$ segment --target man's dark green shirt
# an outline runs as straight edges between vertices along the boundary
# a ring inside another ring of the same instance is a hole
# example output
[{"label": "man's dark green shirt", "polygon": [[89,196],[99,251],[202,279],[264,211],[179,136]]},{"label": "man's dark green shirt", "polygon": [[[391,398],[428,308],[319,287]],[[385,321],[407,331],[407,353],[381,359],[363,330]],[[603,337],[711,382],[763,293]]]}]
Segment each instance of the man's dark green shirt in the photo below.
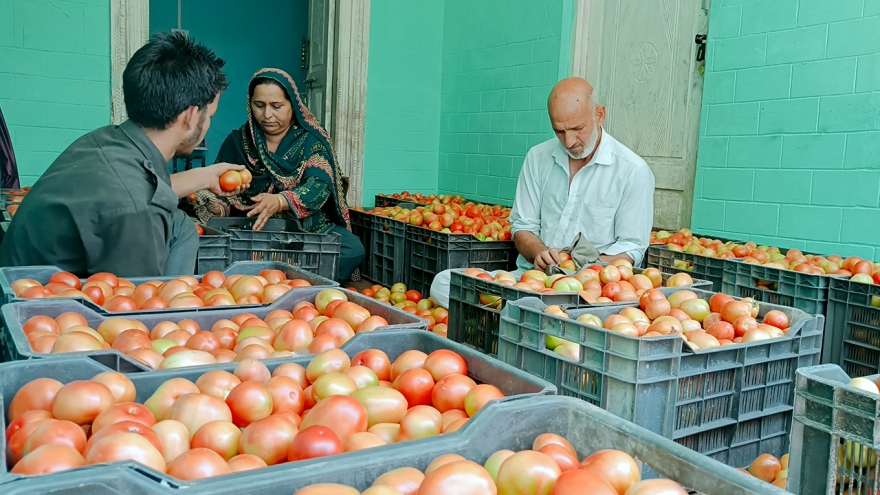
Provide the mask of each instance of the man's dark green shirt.
[{"label": "man's dark green shirt", "polygon": [[100,128],[78,139],[59,156],[28,193],[15,215],[0,247],[0,266],[54,265],[80,276],[101,272],[109,272],[122,276],[163,276],[167,253],[167,240],[170,234],[174,216],[184,214],[178,208],[178,199],[172,188],[164,157],[143,131],[130,120],[120,125]]}]

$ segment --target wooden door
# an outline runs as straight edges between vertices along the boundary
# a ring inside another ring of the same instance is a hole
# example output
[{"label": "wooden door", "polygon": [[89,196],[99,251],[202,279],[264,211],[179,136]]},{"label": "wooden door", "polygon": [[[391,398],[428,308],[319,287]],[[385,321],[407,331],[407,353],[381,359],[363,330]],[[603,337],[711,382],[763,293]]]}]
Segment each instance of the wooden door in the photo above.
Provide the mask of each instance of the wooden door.
[{"label": "wooden door", "polygon": [[702,88],[702,62],[697,62],[696,35],[707,33],[707,13],[703,0],[579,0],[579,10],[574,31],[573,72],[586,78],[596,87],[599,100],[608,109],[605,130],[646,160],[655,175],[654,228],[677,229],[689,226],[691,216]]}]

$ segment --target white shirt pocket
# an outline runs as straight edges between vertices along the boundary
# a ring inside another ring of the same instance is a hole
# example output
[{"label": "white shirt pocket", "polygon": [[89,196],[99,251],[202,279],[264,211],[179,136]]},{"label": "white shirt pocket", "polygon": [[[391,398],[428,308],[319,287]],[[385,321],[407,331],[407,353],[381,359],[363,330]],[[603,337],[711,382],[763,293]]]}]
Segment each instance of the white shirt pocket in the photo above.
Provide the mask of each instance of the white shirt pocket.
[{"label": "white shirt pocket", "polygon": [[598,248],[609,245],[614,242],[615,238],[614,233],[614,218],[617,208],[613,206],[585,203],[581,207],[581,212],[578,224],[578,230],[585,235],[590,242]]}]

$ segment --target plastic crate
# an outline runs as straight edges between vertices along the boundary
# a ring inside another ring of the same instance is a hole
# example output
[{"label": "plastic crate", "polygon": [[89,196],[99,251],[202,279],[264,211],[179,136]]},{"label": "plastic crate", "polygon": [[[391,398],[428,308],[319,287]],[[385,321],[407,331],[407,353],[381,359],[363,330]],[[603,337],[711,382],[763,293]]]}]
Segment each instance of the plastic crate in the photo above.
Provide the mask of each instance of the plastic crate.
[{"label": "plastic crate", "polygon": [[301,232],[299,222],[280,219],[270,219],[261,231],[250,230],[256,219],[243,217],[213,218],[208,222],[208,226],[230,235],[230,262],[243,261],[275,261],[289,264],[332,280],[337,280],[338,268],[341,246],[340,237],[337,233],[319,234]]},{"label": "plastic crate", "polygon": [[[54,318],[69,311],[81,314],[85,317],[90,327],[95,328],[104,320],[117,316],[99,314],[70,299],[52,301],[44,299],[39,301],[7,304],[0,309],[4,323],[2,344],[5,361],[39,358],[58,358],[61,354],[42,354],[34,352],[25,335],[23,328],[24,323],[33,316],[42,315]],[[300,301],[314,301],[317,294],[326,288],[304,288],[287,292],[273,303],[267,306],[212,310],[197,309],[172,313],[154,312],[128,316],[140,321],[150,329],[162,321],[192,319],[202,328],[209,328],[220,319],[230,319],[244,312],[263,318],[272,311],[278,309],[291,310]],[[390,324],[383,329],[415,328],[427,329],[427,321],[416,316],[357,293],[346,291],[349,300],[365,308],[373,315],[383,316]],[[67,353],[62,356],[72,355],[92,358],[117,371],[151,371],[147,366],[115,350]]]},{"label": "plastic crate", "polygon": [[448,269],[473,267],[490,271],[515,269],[518,254],[513,241],[499,241],[483,242],[468,234],[444,234],[420,227],[406,226],[406,244],[407,286],[424,294],[429,293],[431,284],[436,274]]},{"label": "plastic crate", "polygon": [[405,252],[406,233],[407,223],[390,218],[371,215],[370,222],[371,242],[366,261],[368,265],[368,278],[378,284],[389,287],[396,283],[404,282],[406,273]]},{"label": "plastic crate", "polygon": [[[722,288],[723,293],[739,297],[751,297],[758,301],[796,308],[809,314],[813,314],[827,316],[829,289],[832,280],[843,278],[834,276],[806,274],[789,270],[738,262],[725,265]],[[831,344],[833,339],[829,338],[823,345],[822,362],[827,363],[831,358]],[[758,287],[760,281],[775,284],[776,290]]]},{"label": "plastic crate", "polygon": [[[414,349],[429,353],[441,349],[449,349],[461,355],[468,365],[468,375],[477,382],[494,384],[508,397],[502,400],[513,400],[532,395],[555,394],[553,385],[432,333],[418,330],[360,333],[342,347],[349,357],[367,349],[381,349],[393,360],[406,351]],[[0,405],[9,403],[23,385],[37,378],[47,377],[66,383],[76,380],[87,380],[108,368],[90,360],[60,358],[56,359],[4,364],[0,370],[5,378],[0,385]],[[231,372],[236,368],[236,362],[207,367],[178,369],[152,374],[135,373],[128,375],[137,390],[136,402],[143,403],[169,378],[183,378],[194,382],[206,372],[219,369]],[[216,493],[220,490],[227,490],[233,478],[229,476],[212,478],[190,483],[179,481],[162,473],[156,473],[144,467],[136,467],[138,471],[150,474],[156,484],[156,490],[171,486],[186,488],[190,486],[199,493]],[[281,465],[254,472],[257,479],[274,480],[280,471],[301,472],[302,463],[297,463],[296,467]],[[264,360],[270,371],[282,364],[292,362],[307,367],[312,357]],[[333,463],[341,466],[346,464],[346,457],[316,459],[313,464]],[[374,456],[386,450],[399,451],[405,443],[370,450],[369,455]],[[439,440],[434,438],[412,442],[424,449]],[[5,444],[0,455],[0,473],[6,473]],[[46,479],[45,475],[38,478],[30,478],[28,486]],[[238,493],[244,485],[233,484],[237,490],[225,493]],[[0,492],[8,493],[5,487],[0,480]],[[134,463],[117,463],[135,468]],[[6,427],[6,414],[0,426]],[[97,465],[86,469],[100,469]],[[77,473],[70,470],[67,475]]]},{"label": "plastic crate", "polygon": [[[314,287],[339,287],[338,283],[285,263],[277,262],[236,262],[221,270],[226,277],[234,275],[247,275],[254,276],[265,270],[281,270],[288,279],[306,280]],[[16,280],[25,279],[33,279],[45,285],[53,274],[60,272],[60,268],[53,266],[28,266],[26,267],[6,267],[0,268],[0,292],[2,292],[2,302],[35,302],[43,299],[24,299],[15,297],[11,284]],[[184,311],[189,311],[192,309],[178,309],[168,308],[160,310],[141,310],[130,312],[110,312],[102,307],[83,299],[74,299],[81,304],[100,314],[111,314],[115,316],[126,316],[160,313],[170,313]],[[154,280],[169,281],[177,277],[135,277],[127,279],[137,286]],[[226,307],[207,307],[201,309],[230,309]],[[239,306],[239,308],[251,308],[258,305]],[[84,283],[86,279],[80,279]]]},{"label": "plastic crate", "polygon": [[[486,306],[480,302],[481,294],[502,298],[502,304],[528,297],[538,298],[548,305],[576,306],[580,307],[620,305],[624,303],[590,304],[580,298],[578,294],[566,293],[540,294],[465,275],[462,268],[451,271],[449,303],[449,320],[448,337],[456,341],[466,344],[490,355],[497,355],[498,341],[498,332],[502,310]],[[706,290],[711,289],[711,281],[694,280],[695,284],[688,287]],[[664,282],[673,275],[662,274]],[[634,269],[634,273],[643,273],[643,269]]]},{"label": "plastic crate", "polygon": [[373,216],[368,213],[356,210],[349,210],[352,232],[356,236],[358,237],[365,251],[365,255],[364,260],[359,267],[361,276],[370,278],[370,267],[369,260],[371,249],[372,236],[370,216]]},{"label": "plastic crate", "polygon": [[199,246],[197,256],[196,274],[204,274],[210,271],[222,271],[229,265],[230,255],[230,235],[213,228],[203,226],[204,234],[199,237]]},{"label": "plastic crate", "polygon": [[[878,493],[880,486],[876,473],[878,465],[876,457],[880,448],[880,396],[849,386],[850,376],[835,364],[827,364],[798,370],[794,416],[791,440],[788,489],[801,495],[818,495],[847,493],[858,494]],[[861,459],[867,459],[863,466],[853,461],[856,454]],[[867,377],[876,383],[880,375],[874,375]],[[841,447],[850,449],[849,456],[845,453],[841,454]]]},{"label": "plastic crate", "polygon": [[880,286],[860,283],[840,278],[831,278],[828,305],[828,319],[830,346],[830,357],[822,362],[840,365],[848,375],[855,376],[862,376],[880,373],[880,307],[872,305],[874,298],[880,303]]},{"label": "plastic crate", "polygon": [[[794,398],[795,369],[818,364],[824,319],[795,309],[762,303],[760,316],[773,309],[785,312],[791,320],[791,329],[784,338],[696,351],[684,346],[681,337],[634,338],[545,313],[546,305],[538,299],[527,298],[509,303],[502,312],[498,349],[498,359],[556,384],[560,394],[578,397],[659,434],[732,466],[743,467],[764,451],[754,452],[760,447],[777,456],[786,453],[790,422],[784,422],[784,415],[791,412]],[[580,359],[576,363],[545,348],[546,335],[559,337],[579,344]],[[620,311],[621,306],[568,310],[572,318],[588,313],[604,318]],[[693,290],[704,300],[715,293]]]},{"label": "plastic crate", "polygon": [[[601,449],[619,449],[625,451],[657,473],[704,494],[745,495],[782,495],[786,492],[745,474],[706,458],[588,404],[565,397],[530,397],[522,399],[491,404],[458,432],[435,439],[344,454],[345,463],[322,460],[300,461],[296,468],[277,466],[222,477],[223,485],[208,479],[204,491],[197,489],[204,483],[195,481],[188,490],[205,493],[244,495],[288,495],[309,485],[321,483],[342,483],[364,491],[381,475],[393,469],[410,466],[422,470],[442,454],[457,454],[481,464],[495,451],[505,449],[517,451],[530,448],[535,438],[542,433],[554,433],[568,437],[581,459]],[[118,463],[43,476],[32,480],[31,488],[55,495],[106,494],[144,495],[154,493],[179,493],[177,484],[169,486],[151,479],[134,469],[126,469]],[[23,480],[12,479],[0,487],[6,495],[21,495],[29,493]]]}]

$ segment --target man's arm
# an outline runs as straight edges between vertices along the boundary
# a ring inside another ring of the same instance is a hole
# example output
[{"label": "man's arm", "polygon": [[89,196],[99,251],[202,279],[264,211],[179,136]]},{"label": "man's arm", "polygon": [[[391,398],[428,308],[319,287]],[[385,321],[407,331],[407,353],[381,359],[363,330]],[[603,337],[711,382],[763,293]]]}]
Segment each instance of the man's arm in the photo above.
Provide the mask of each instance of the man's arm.
[{"label": "man's arm", "polygon": [[525,231],[519,231],[514,235],[514,240],[517,250],[530,262],[534,264],[536,268],[543,271],[549,266],[554,264],[558,265],[561,261],[559,258],[559,249],[552,249],[543,244],[539,238],[531,232]]},{"label": "man's arm", "polygon": [[629,259],[635,267],[640,265],[650,241],[650,234],[653,223],[653,199],[655,182],[654,177],[649,168],[643,167],[635,170],[627,179],[621,202],[615,216],[614,225],[616,242],[604,250],[602,259],[607,262],[611,262],[617,259]]},{"label": "man's arm", "polygon": [[552,264],[557,264],[561,261],[558,256],[559,250],[548,248],[539,237],[541,224],[540,215],[542,195],[535,164],[531,152],[526,157],[518,179],[514,205],[510,216],[514,243],[519,253],[538,269],[543,270]]}]

